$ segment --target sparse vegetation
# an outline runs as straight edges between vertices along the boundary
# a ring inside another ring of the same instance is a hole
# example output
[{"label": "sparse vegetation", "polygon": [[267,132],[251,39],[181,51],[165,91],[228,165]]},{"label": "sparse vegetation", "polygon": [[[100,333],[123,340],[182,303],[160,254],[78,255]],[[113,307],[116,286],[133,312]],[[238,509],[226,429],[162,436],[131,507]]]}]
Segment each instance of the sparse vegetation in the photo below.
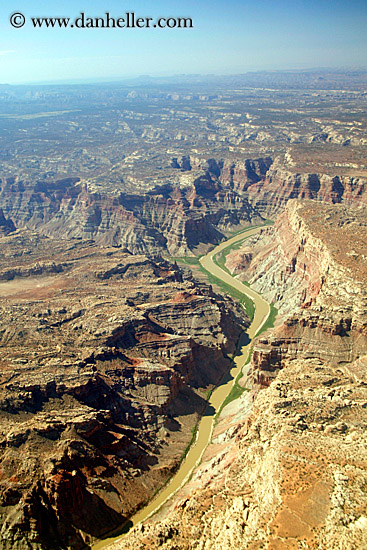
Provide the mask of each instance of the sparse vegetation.
[{"label": "sparse vegetation", "polygon": [[[245,295],[230,285],[213,275],[200,264],[200,260],[201,256],[187,257],[170,257],[170,261],[175,261],[185,265],[198,267],[205,275],[209,283],[218,286],[222,292],[229,295],[236,300],[238,300],[245,310],[251,321],[254,316],[255,309],[253,301]],[[221,261],[217,261],[216,256],[214,261],[228,273],[230,274],[227,268],[224,267],[225,258]],[[235,247],[229,246],[228,249],[232,249]],[[244,284],[250,286],[245,281]],[[226,247],[223,252],[227,251]]]},{"label": "sparse vegetation", "polygon": [[265,225],[270,225],[274,224],[274,221],[269,219],[266,219],[265,221],[260,224],[248,226],[249,227],[244,228],[231,232],[228,233],[228,237],[226,238],[231,238],[238,235],[242,233],[245,233],[255,228]]},{"label": "sparse vegetation", "polygon": [[184,257],[170,257],[170,261],[172,262],[174,261],[188,265],[198,265],[199,267],[200,263],[199,261],[201,257],[202,256],[195,256],[189,257],[191,256],[186,256]]},{"label": "sparse vegetation", "polygon": [[[227,273],[231,275],[230,271],[228,269],[225,264],[226,262],[226,256],[229,252],[226,253],[227,248],[218,253],[213,257],[213,261],[222,269]],[[229,249],[233,249],[236,247],[232,246],[234,247],[228,247]]]},{"label": "sparse vegetation", "polygon": [[187,455],[190,449],[196,438],[197,433],[199,425],[199,419],[193,427],[191,431],[192,434],[190,440],[187,445],[183,454],[177,466],[177,468],[175,468],[175,472],[178,470],[179,466],[185,458]]},{"label": "sparse vegetation", "polygon": [[[230,245],[217,254],[213,257],[213,261],[226,272],[230,275],[232,276],[232,274],[225,264],[227,255],[233,250],[238,250],[242,245],[244,241],[247,237],[239,241],[233,245]],[[250,286],[248,282],[246,281],[240,281],[246,286]]]},{"label": "sparse vegetation", "polygon": [[247,388],[245,388],[236,383],[232,387],[231,391],[226,398],[223,403],[221,407],[220,411],[227,405],[238,398],[246,391],[251,391]]},{"label": "sparse vegetation", "polygon": [[273,328],[274,326],[275,321],[278,314],[278,309],[272,304],[270,304],[270,313],[267,320],[266,321],[263,326],[257,334],[257,336],[270,328]]},{"label": "sparse vegetation", "polygon": [[241,292],[210,273],[202,266],[200,266],[201,270],[207,277],[209,283],[213,284],[219,287],[221,291],[235,299],[238,300],[245,309],[248,316],[252,320],[254,316],[255,308],[253,301]]},{"label": "sparse vegetation", "polygon": [[[216,420],[219,416],[226,405],[233,401],[237,399],[246,391],[250,391],[250,389],[243,387],[239,385],[239,380],[243,377],[242,367],[241,371],[237,376],[233,384],[233,386],[230,392],[225,399],[216,414]],[[252,348],[251,348],[244,366],[249,363],[252,355]]]}]

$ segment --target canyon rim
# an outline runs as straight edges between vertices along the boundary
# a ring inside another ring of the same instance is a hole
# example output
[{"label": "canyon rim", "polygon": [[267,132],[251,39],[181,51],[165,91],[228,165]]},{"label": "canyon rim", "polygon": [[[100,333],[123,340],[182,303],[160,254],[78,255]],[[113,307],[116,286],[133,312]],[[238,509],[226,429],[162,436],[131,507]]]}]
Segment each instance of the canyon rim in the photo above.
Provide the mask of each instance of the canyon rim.
[{"label": "canyon rim", "polygon": [[[354,549],[367,547],[366,391],[367,375],[367,188],[366,71],[314,71],[250,73],[228,77],[193,76],[86,85],[0,86],[0,377],[0,549],[5,550],[83,550],[98,545],[111,549],[219,550],[243,549]],[[215,416],[210,441],[187,481],[153,515],[121,537],[120,529],[160,491],[178,470],[196,436],[201,417]],[[243,342],[250,345],[250,356],[218,410],[206,406],[216,386],[225,384]],[[248,337],[256,311],[248,288],[268,303],[270,312],[259,332]],[[220,245],[213,257],[216,271],[210,272],[200,261]]]}]

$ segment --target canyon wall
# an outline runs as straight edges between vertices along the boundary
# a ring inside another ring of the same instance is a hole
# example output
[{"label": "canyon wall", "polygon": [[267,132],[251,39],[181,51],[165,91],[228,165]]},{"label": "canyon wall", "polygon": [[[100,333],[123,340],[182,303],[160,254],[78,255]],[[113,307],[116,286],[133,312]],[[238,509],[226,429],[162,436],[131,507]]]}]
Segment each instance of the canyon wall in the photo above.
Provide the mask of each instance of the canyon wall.
[{"label": "canyon wall", "polygon": [[365,178],[338,175],[336,170],[335,176],[321,173],[297,173],[293,170],[289,170],[277,163],[272,165],[266,173],[266,177],[248,187],[247,192],[249,201],[264,217],[273,218],[283,210],[288,200],[293,199],[308,199],[319,200],[334,204],[342,202],[350,206],[367,205],[367,199],[366,193],[367,187],[367,182]]},{"label": "canyon wall", "polygon": [[[171,169],[167,171],[167,184],[154,186],[144,194],[135,194],[118,191],[106,193],[92,191],[88,184],[77,178],[28,182],[16,177],[3,177],[0,183],[0,208],[7,219],[16,226],[38,231],[47,235],[65,238],[92,239],[101,244],[120,245],[129,249],[132,253],[154,255],[160,253],[183,256],[205,251],[211,245],[218,244],[228,232],[246,225],[261,223],[263,218],[273,218],[283,210],[288,200],[292,198],[307,198],[334,203],[343,203],[350,205],[366,204],[366,182],[360,178],[294,172],[284,167],[278,158],[275,162],[269,157],[236,161],[212,159],[205,160],[193,157],[172,160]],[[183,172],[186,177],[181,182],[180,177]]]},{"label": "canyon wall", "polygon": [[271,548],[277,549],[320,548],[327,550],[364,548],[367,544],[367,464],[366,441],[367,294],[365,289],[367,228],[364,208],[355,209],[340,205],[333,206],[313,201],[290,201],[275,225],[246,240],[243,247],[227,256],[227,267],[262,291],[280,310],[275,329],[269,330],[255,340],[251,362],[240,384],[247,388],[239,398],[225,407],[214,430],[213,439],[191,481],[157,516],[109,547],[114,550],[166,548],[190,550],[193,540],[198,548],[216,550]]},{"label": "canyon wall", "polygon": [[176,468],[190,440],[193,428],[205,405],[205,394],[227,370],[241,330],[248,324],[241,308],[213,293],[211,288],[182,273],[177,266],[162,260],[153,261],[142,255],[134,255],[118,247],[99,247],[91,241],[64,241],[23,230],[1,237],[0,304],[1,383],[0,388],[0,527],[2,549],[88,548],[94,539],[117,527],[151,496]]},{"label": "canyon wall", "polygon": [[278,308],[284,319],[283,324],[275,328],[270,338],[264,335],[254,353],[254,360],[264,367],[268,362],[272,369],[286,357],[320,358],[336,364],[355,360],[362,354],[367,353],[366,330],[367,297],[365,287],[367,272],[366,259],[366,246],[367,226],[364,207],[355,209],[340,205],[319,204],[312,201],[290,201],[284,213],[279,216],[274,226],[247,240],[242,248],[231,253],[227,259],[227,266],[246,280],[270,302]]},{"label": "canyon wall", "polygon": [[273,219],[284,210],[286,203],[291,199],[309,199],[327,202],[332,204],[341,203],[351,206],[367,205],[367,200],[366,196],[367,182],[365,178],[358,176],[346,176],[338,173],[338,169],[336,165],[334,174],[322,172],[296,172],[294,162],[288,163],[286,152],[285,157],[249,159],[242,161],[236,161],[209,159],[205,161],[193,157],[188,159],[190,168],[205,170],[220,181],[223,186],[232,190],[247,199],[254,209],[264,217]]},{"label": "canyon wall", "polygon": [[154,254],[165,252],[174,255],[193,255],[192,251],[202,244],[206,245],[218,243],[224,236],[224,232],[242,225],[258,222],[262,219],[250,205],[245,197],[241,197],[237,192],[223,187],[215,176],[203,171],[192,178],[190,185],[183,188],[170,184],[158,187],[143,195],[122,193],[108,194],[90,192],[87,185],[71,178],[54,182],[42,182],[35,184],[27,184],[14,178],[1,181],[0,204],[6,217],[11,219],[18,228],[24,227],[47,235],[65,238],[92,239],[103,245],[120,245],[137,254],[143,253]]},{"label": "canyon wall", "polygon": [[[196,536],[204,548],[237,548],[241,539],[249,547],[267,543],[292,546],[300,537],[308,547],[336,540],[339,527],[349,549],[364,536],[364,497],[359,511],[356,496],[364,483],[363,464],[364,374],[366,353],[366,265],[365,183],[360,179],[290,173],[266,157],[241,163],[189,158],[177,159],[175,169],[191,175],[184,186],[173,183],[155,187],[144,195],[92,193],[78,178],[27,184],[13,177],[1,182],[0,199],[1,267],[0,271],[2,374],[0,392],[1,446],[0,509],[2,548],[24,550],[31,539],[34,548],[84,548],[113,529],[148,499],[176,468],[205,402],[205,392],[226,372],[240,332],[247,324],[242,311],[229,300],[225,300],[160,258],[159,254],[192,255],[220,242],[228,231],[281,213],[274,226],[247,240],[244,247],[229,255],[226,267],[251,284],[279,309],[280,315],[275,329],[257,338],[246,383],[252,390],[241,398],[231,428],[215,438],[223,454],[204,462],[199,482],[191,488],[194,496],[168,522],[150,527],[149,549],[162,544],[187,548]],[[302,467],[314,447],[319,448],[319,460],[312,472]],[[340,483],[349,490],[348,506],[336,505]],[[287,532],[289,514],[299,519],[299,534]],[[125,540],[144,548],[144,536],[135,532]],[[243,480],[243,495],[227,488]],[[352,464],[349,445],[358,446],[358,456]],[[313,518],[313,498],[321,510],[317,520]],[[313,474],[310,493],[301,481]],[[291,482],[287,470],[296,468],[296,483]],[[183,520],[189,526],[179,534],[176,528]],[[338,529],[333,527],[335,514],[341,518]],[[297,501],[297,486],[306,500]],[[334,463],[320,476],[323,464],[329,464]],[[225,531],[218,527],[225,521],[230,527]],[[348,473],[344,455],[352,466]]]}]

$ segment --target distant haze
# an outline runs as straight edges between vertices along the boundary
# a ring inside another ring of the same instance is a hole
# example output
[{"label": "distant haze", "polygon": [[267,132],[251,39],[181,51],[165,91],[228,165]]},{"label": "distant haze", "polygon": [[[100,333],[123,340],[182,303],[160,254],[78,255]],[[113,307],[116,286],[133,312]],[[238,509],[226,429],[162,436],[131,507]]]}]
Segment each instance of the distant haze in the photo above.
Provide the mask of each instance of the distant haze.
[{"label": "distant haze", "polygon": [[[61,1],[27,0],[2,0],[0,10],[1,43],[0,48],[0,82],[7,83],[43,82],[121,79],[146,74],[154,76],[186,73],[215,74],[230,74],[256,70],[278,70],[305,69],[313,67],[348,68],[367,68],[367,0],[187,0],[159,0],[155,1],[133,0],[122,2],[118,0],[67,0]],[[166,29],[152,28],[129,29],[123,28],[32,28],[31,17],[69,17],[73,21],[83,11],[86,17],[105,17],[106,12],[116,19],[125,17],[126,12],[134,12],[137,18],[152,17],[154,22],[161,18],[192,18],[193,28]],[[8,18],[15,12],[24,15],[26,22],[22,28],[12,28]]]}]

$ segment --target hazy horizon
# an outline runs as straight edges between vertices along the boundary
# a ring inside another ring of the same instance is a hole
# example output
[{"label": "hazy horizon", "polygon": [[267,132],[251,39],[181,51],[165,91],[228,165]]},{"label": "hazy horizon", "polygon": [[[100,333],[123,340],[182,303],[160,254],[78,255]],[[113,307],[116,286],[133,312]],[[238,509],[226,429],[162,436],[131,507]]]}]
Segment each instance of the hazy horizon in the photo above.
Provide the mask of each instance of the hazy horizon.
[{"label": "hazy horizon", "polygon": [[[63,2],[35,0],[31,4],[26,0],[3,0],[0,10],[1,37],[0,52],[1,83],[16,84],[124,80],[142,75],[159,76],[170,76],[178,74],[209,74],[224,75],[263,71],[308,70],[317,68],[363,70],[367,67],[367,5],[365,0],[279,0],[242,1],[238,0],[188,1],[183,4],[177,0],[159,0],[153,5],[145,0],[135,0],[124,5],[116,0],[106,0],[102,6],[100,0],[67,0]],[[106,12],[116,19],[132,11],[139,17],[152,17],[153,21],[161,17],[192,18],[193,28],[166,29],[154,28],[33,28],[31,17],[70,17],[72,22],[82,11],[86,17],[105,17]],[[14,12],[24,14],[26,22],[22,28],[13,28],[8,20]]]},{"label": "hazy horizon", "polygon": [[356,72],[367,72],[367,66],[365,67],[314,67],[298,69],[268,70],[262,69],[249,71],[245,71],[241,73],[230,73],[226,74],[220,73],[178,73],[156,74],[142,74],[108,77],[65,78],[45,80],[36,80],[13,83],[0,81],[0,86],[38,86],[77,85],[120,84],[132,85],[150,79],[154,82],[166,79],[168,80],[197,78],[218,78],[248,76],[266,74],[274,74],[275,76],[283,74],[324,73],[346,74]]}]

